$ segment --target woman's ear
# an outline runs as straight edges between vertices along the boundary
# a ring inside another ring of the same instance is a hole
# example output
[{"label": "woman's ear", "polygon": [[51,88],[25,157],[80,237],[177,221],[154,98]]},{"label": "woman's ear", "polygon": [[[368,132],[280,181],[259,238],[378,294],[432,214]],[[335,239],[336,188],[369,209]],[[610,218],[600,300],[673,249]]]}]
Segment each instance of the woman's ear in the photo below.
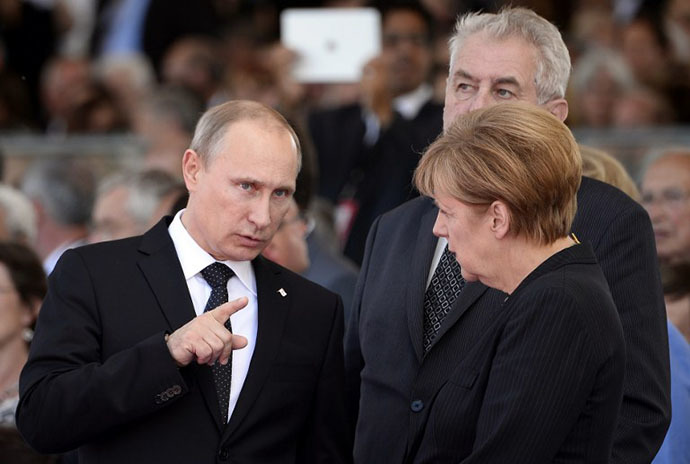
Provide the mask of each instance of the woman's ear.
[{"label": "woman's ear", "polygon": [[496,199],[490,206],[488,212],[491,223],[490,227],[496,238],[500,240],[508,234],[510,230],[510,223],[511,219],[510,212],[506,204]]}]

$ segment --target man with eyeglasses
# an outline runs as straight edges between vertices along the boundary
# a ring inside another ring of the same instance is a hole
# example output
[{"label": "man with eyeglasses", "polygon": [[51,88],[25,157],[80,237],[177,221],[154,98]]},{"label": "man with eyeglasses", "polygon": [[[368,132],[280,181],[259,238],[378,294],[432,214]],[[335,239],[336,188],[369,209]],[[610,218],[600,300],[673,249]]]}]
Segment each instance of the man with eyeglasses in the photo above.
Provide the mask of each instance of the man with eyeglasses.
[{"label": "man with eyeglasses", "polygon": [[423,151],[442,130],[442,106],[432,100],[432,88],[428,81],[432,63],[431,36],[431,17],[419,4],[410,2],[391,6],[382,11],[382,54],[366,64],[363,71],[360,102],[312,115],[309,124],[318,157],[320,177],[317,193],[337,206],[337,217],[342,218],[340,231],[345,240],[345,255],[359,264],[362,260],[367,233],[375,218],[416,195],[411,186],[412,173]]}]

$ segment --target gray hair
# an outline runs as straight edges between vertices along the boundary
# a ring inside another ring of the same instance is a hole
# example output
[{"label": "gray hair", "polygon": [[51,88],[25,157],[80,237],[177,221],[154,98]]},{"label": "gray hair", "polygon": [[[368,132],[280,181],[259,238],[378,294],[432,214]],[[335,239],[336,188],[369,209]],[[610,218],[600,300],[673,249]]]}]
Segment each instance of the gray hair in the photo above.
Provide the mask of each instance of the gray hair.
[{"label": "gray hair", "polygon": [[298,158],[298,172],[301,168],[302,157],[300,142],[293,128],[283,116],[273,109],[260,103],[246,100],[232,100],[216,106],[206,111],[198,121],[190,147],[199,155],[204,163],[208,163],[217,153],[230,125],[243,120],[264,120],[269,125],[287,130],[295,145]]},{"label": "gray hair", "polygon": [[150,97],[146,100],[144,109],[150,112],[156,119],[176,122],[180,129],[189,134],[193,133],[200,116],[204,110],[204,104],[191,93],[183,88],[171,87],[165,87],[158,90]]},{"label": "gray hair", "polygon": [[21,189],[26,195],[39,203],[50,217],[58,223],[64,225],[88,225],[90,221],[94,199],[94,186],[95,182],[93,174],[87,166],[73,160],[63,158],[37,161],[28,169],[23,178]]},{"label": "gray hair", "polygon": [[4,221],[11,240],[27,243],[31,243],[35,240],[37,231],[36,218],[36,214],[30,200],[20,191],[4,184],[0,184],[0,210],[4,216]]},{"label": "gray hair", "polygon": [[175,177],[164,171],[151,169],[138,172],[121,171],[108,176],[101,181],[98,187],[98,193],[99,197],[121,187],[126,188],[129,193],[125,209],[135,223],[141,227],[141,233],[145,231],[161,202],[168,196],[177,192],[182,193],[185,188],[183,183]]},{"label": "gray hair", "polygon": [[518,37],[535,47],[537,53],[536,62],[537,68],[535,79],[538,103],[543,104],[555,98],[564,98],[571,69],[571,62],[568,50],[558,29],[552,24],[529,9],[523,8],[504,8],[498,13],[468,13],[458,18],[455,28],[455,33],[449,41],[450,53],[450,67],[452,71],[457,52],[462,46],[465,40],[472,35],[483,32],[493,39],[501,40],[513,37]]},{"label": "gray hair", "polygon": [[639,181],[641,182],[651,166],[663,158],[670,156],[675,156],[690,157],[690,146],[676,145],[669,145],[661,147],[653,148],[647,152],[641,165],[639,172]]}]

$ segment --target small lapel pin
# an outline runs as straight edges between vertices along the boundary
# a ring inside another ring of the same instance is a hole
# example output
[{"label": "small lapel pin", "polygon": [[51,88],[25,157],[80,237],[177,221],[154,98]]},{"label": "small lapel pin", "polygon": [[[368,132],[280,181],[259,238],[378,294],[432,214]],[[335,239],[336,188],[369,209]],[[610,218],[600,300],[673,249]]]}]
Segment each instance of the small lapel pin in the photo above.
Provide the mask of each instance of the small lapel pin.
[{"label": "small lapel pin", "polygon": [[287,295],[286,291],[282,288],[281,287],[278,291],[278,292],[282,297],[286,297]]}]

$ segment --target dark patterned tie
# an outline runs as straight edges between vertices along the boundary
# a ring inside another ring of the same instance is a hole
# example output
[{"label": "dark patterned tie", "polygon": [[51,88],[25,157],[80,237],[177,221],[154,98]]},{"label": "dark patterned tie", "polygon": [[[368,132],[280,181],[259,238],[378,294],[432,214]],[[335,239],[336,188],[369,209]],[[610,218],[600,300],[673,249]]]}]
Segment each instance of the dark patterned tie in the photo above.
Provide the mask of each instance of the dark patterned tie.
[{"label": "dark patterned tie", "polygon": [[[235,274],[227,265],[216,262],[202,269],[201,273],[204,278],[212,289],[211,294],[207,302],[204,312],[212,310],[218,306],[228,301],[227,281]],[[232,351],[227,364],[221,365],[217,360],[211,368],[218,397],[221,414],[224,423],[227,423],[232,369]],[[225,322],[225,327],[232,333],[232,329],[230,319]]]},{"label": "dark patterned tie", "polygon": [[426,291],[424,301],[423,343],[424,351],[427,352],[440,329],[443,320],[449,312],[453,303],[460,293],[465,283],[461,275],[460,267],[456,259],[446,246],[436,269]]}]

